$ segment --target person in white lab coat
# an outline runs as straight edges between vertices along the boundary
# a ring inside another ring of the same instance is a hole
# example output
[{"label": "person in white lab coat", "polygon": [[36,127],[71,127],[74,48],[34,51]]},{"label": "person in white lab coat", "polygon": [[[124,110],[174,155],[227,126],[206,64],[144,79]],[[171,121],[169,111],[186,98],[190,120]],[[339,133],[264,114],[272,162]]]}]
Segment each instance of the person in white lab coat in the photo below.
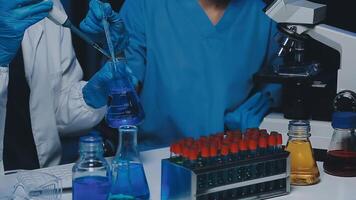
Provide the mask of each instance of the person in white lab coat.
[{"label": "person in white lab coat", "polygon": [[[9,170],[17,168],[25,168],[30,169],[40,167],[45,167],[59,164],[61,159],[61,148],[60,137],[86,130],[96,125],[104,116],[106,109],[106,94],[101,86],[110,78],[106,64],[93,78],[88,84],[82,80],[83,73],[73,50],[70,30],[57,25],[46,18],[53,5],[63,10],[60,0],[47,1],[29,0],[0,0],[0,161],[4,160],[5,170]],[[24,155],[16,158],[10,158],[5,149],[16,150],[28,145],[32,141],[36,156],[32,157]],[[16,124],[15,112],[23,112],[23,108],[18,107],[27,94],[29,99],[25,104],[29,112],[27,122]],[[11,71],[14,75],[24,74],[23,82],[29,90],[26,95],[20,88],[21,81],[11,79]],[[23,126],[33,132],[29,135],[22,137]],[[9,159],[13,161],[15,159],[15,163],[7,167],[5,162]],[[22,60],[22,71],[11,65],[21,65]],[[34,162],[25,164],[21,166],[21,162]],[[10,107],[14,112],[6,112]],[[18,98],[9,100],[10,96]],[[0,172],[3,166],[0,162]],[[12,124],[12,129],[8,128]],[[7,129],[11,133],[6,133]],[[14,118],[13,122],[9,121]]]}]

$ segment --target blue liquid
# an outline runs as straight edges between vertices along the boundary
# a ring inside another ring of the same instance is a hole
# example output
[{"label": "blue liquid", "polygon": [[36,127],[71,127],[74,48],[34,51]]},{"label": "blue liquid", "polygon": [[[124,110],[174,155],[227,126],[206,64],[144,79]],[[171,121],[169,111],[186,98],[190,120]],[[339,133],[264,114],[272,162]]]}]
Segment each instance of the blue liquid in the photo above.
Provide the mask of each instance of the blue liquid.
[{"label": "blue liquid", "polygon": [[110,127],[114,128],[118,128],[123,125],[136,125],[140,123],[143,119],[144,115],[142,107],[138,101],[138,98],[135,97],[135,91],[126,90],[126,91],[122,90],[122,91],[114,93],[112,93],[112,100],[106,116],[106,120]]},{"label": "blue liquid", "polygon": [[110,190],[110,185],[111,185],[109,180],[107,177],[95,176],[88,176],[84,177],[76,178],[73,182],[73,200],[107,200]]},{"label": "blue liquid", "polygon": [[116,170],[117,176],[112,186],[110,197],[110,200],[116,199],[114,200],[123,199],[130,199],[128,198],[115,198],[122,196],[130,196],[137,200],[148,200],[150,196],[149,190],[144,171],[142,164],[136,163],[131,163],[128,165],[122,166],[116,169],[114,165],[112,170]]}]

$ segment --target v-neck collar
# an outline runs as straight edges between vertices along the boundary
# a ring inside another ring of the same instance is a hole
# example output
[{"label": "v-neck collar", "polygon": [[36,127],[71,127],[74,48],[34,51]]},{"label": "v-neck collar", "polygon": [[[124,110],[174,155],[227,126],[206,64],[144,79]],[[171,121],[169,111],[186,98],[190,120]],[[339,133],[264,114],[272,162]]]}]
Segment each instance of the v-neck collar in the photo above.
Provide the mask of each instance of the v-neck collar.
[{"label": "v-neck collar", "polygon": [[189,21],[190,21],[195,24],[195,26],[201,30],[203,35],[210,35],[215,33],[230,26],[232,24],[236,14],[237,14],[236,9],[240,1],[245,1],[243,0],[231,0],[225,10],[223,15],[215,26],[209,18],[202,6],[200,5],[198,0],[176,0],[177,2],[183,6],[183,7],[187,12],[186,16],[190,18]]}]

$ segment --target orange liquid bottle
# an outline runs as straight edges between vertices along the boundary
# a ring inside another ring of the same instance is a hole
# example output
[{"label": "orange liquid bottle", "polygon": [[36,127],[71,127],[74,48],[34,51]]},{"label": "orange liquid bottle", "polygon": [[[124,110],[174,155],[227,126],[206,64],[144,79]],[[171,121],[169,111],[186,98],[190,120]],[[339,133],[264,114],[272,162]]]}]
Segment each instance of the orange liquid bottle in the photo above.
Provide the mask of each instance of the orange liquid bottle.
[{"label": "orange liquid bottle", "polygon": [[310,125],[308,121],[291,121],[289,124],[289,139],[286,148],[286,150],[290,152],[291,166],[291,184],[296,185],[309,185],[318,183],[320,181],[319,176],[320,176],[318,168],[315,161],[312,148],[311,143],[309,139],[310,135]]}]

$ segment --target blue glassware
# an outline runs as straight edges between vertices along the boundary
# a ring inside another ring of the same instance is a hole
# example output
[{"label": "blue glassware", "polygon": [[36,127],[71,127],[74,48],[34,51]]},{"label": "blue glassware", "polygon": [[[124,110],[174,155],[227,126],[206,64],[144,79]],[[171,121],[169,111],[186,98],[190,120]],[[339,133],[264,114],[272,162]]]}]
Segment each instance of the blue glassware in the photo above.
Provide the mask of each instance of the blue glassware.
[{"label": "blue glassware", "polygon": [[103,154],[102,139],[97,136],[86,136],[80,138],[80,158],[76,164],[74,165],[72,170],[73,174],[73,200],[107,200],[109,195],[111,183],[110,171],[110,167],[105,159],[104,160]]},{"label": "blue glassware", "polygon": [[121,126],[119,129],[120,137],[118,150],[116,155],[112,162],[112,184],[110,196],[109,200],[137,199],[135,200],[148,200],[150,196],[149,188],[147,182],[143,166],[141,162],[139,157],[139,153],[137,150],[137,127],[133,126]]},{"label": "blue glassware", "polygon": [[116,76],[113,81],[111,81],[109,85],[110,91],[111,102],[106,115],[106,120],[109,126],[113,128],[118,128],[124,125],[138,125],[144,118],[145,114],[135,89],[129,78],[129,75],[126,71],[126,65],[124,60],[117,60],[114,62],[110,62],[110,64],[115,65],[111,68],[116,71],[113,74]]}]

